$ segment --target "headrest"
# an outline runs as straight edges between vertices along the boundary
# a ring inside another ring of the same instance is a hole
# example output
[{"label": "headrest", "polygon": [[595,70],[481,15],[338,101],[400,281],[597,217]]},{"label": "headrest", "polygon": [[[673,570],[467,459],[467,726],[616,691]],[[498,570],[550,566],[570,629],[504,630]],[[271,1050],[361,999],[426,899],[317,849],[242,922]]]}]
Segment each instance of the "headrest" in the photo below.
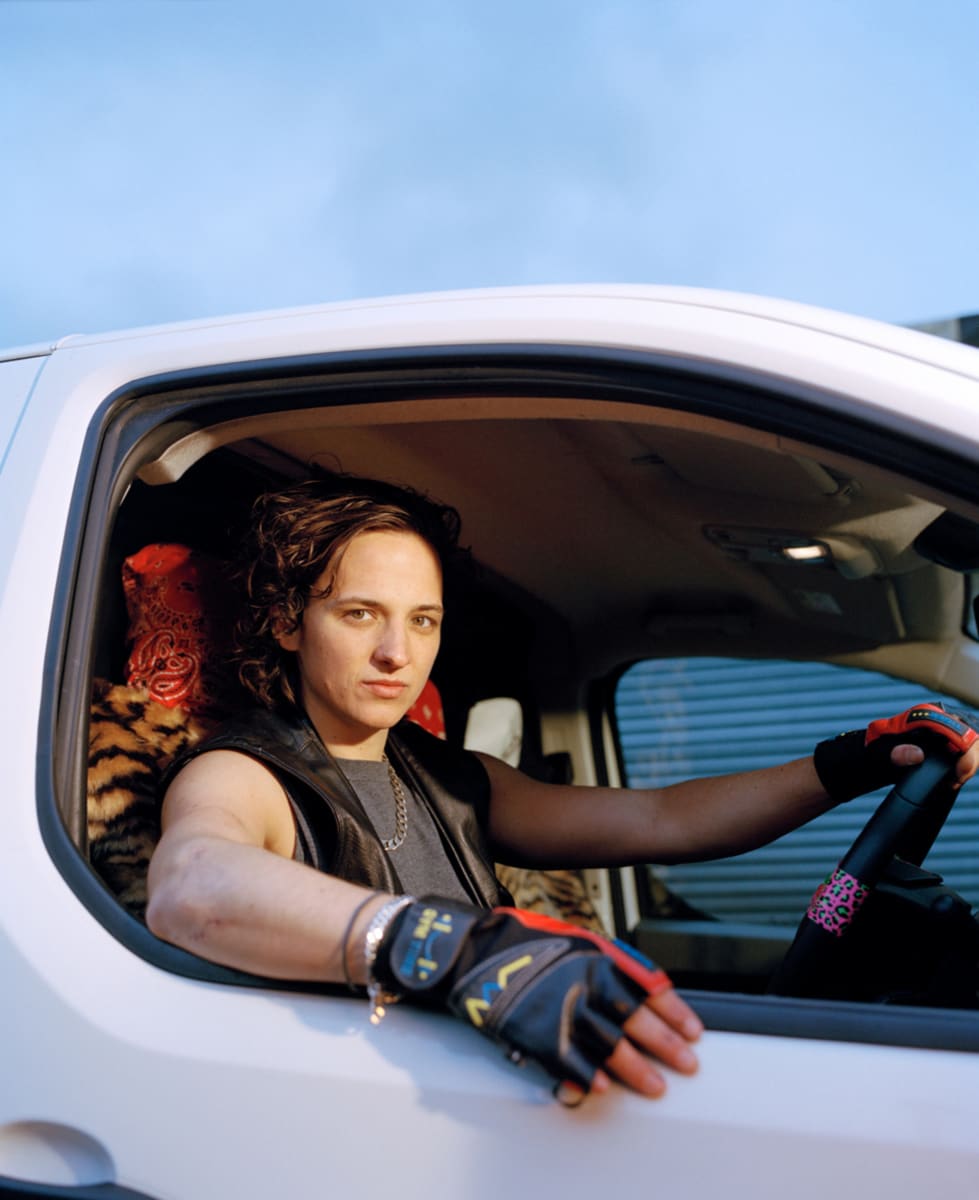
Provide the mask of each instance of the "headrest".
[{"label": "headrest", "polygon": [[207,719],[221,719],[241,704],[242,698],[230,657],[237,606],[226,563],[178,543],[152,543],[124,561],[122,575],[129,621],[126,679],[128,686],[145,689],[153,700]]}]

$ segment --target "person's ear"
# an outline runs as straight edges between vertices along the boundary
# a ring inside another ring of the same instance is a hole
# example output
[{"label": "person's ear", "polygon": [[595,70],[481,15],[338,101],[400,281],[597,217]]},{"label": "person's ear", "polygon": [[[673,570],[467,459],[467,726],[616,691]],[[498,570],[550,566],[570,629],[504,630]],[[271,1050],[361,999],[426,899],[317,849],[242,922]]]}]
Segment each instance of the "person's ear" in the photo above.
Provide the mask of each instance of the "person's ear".
[{"label": "person's ear", "polygon": [[274,610],[272,620],[272,634],[279,646],[284,650],[293,652],[298,651],[301,626],[301,617],[299,622],[291,623],[280,610]]}]

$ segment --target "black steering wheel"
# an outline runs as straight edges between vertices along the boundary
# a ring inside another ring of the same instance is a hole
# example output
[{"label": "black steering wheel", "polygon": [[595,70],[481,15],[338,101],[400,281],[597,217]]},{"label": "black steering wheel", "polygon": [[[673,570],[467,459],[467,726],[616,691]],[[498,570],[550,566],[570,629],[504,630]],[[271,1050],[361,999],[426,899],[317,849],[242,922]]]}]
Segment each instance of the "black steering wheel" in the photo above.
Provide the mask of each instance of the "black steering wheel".
[{"label": "black steering wheel", "polygon": [[841,860],[837,868],[816,891],[801,922],[795,938],[768,986],[769,993],[788,996],[817,996],[823,993],[823,982],[864,902],[880,881],[896,853],[906,854],[909,846],[916,847],[913,856],[920,864],[951,809],[950,790],[942,786],[953,772],[956,759],[946,751],[926,751],[924,762],[906,772],[901,781],[889,792]]}]

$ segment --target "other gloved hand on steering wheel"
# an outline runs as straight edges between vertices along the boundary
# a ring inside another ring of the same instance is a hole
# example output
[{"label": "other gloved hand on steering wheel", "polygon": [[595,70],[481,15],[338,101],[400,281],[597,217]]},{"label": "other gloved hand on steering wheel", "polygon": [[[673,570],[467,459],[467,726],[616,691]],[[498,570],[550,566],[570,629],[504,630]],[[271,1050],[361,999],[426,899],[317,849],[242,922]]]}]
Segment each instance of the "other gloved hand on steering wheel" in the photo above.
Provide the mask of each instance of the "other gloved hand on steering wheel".
[{"label": "other gloved hand on steering wheel", "polygon": [[[839,803],[896,782],[904,769],[915,764],[911,761],[895,762],[892,754],[898,746],[915,746],[927,749],[939,746],[960,757],[966,755],[979,738],[979,718],[974,714],[948,711],[940,704],[921,703],[891,718],[874,721],[864,729],[851,731],[819,743],[814,751],[813,760],[819,778],[828,795]],[[972,775],[975,766],[971,765],[958,772],[958,785]]]},{"label": "other gloved hand on steering wheel", "polygon": [[[445,1008],[506,1048],[514,1062],[526,1057],[540,1063],[557,1082],[555,1093],[566,1103],[579,1099],[597,1083],[602,1091],[607,1084],[602,1068],[605,1064],[639,1090],[645,1090],[618,1065],[640,1052],[622,1041],[655,1053],[680,1070],[692,1071],[697,1064],[687,1044],[700,1032],[700,1022],[674,991],[667,975],[631,948],[555,919],[512,908],[484,910],[435,896],[414,901],[393,918],[380,941],[373,967],[374,980],[396,997]],[[646,1004],[657,1013],[641,1012]]]}]

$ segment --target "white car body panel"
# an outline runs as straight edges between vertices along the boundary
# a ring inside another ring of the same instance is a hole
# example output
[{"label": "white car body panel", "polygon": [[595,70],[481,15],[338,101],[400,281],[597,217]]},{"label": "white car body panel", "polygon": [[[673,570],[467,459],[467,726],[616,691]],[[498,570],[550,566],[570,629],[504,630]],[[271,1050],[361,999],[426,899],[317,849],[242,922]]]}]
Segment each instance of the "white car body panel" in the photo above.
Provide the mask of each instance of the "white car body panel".
[{"label": "white car body panel", "polygon": [[0,464],[3,463],[9,443],[18,424],[33,383],[45,359],[34,356],[4,361],[0,358]]},{"label": "white car body panel", "polygon": [[302,1196],[493,1197],[536,1189],[581,1197],[640,1187],[679,1198],[717,1196],[823,1198],[834,1188],[857,1186],[865,1196],[979,1195],[979,1054],[707,1032],[696,1079],[672,1079],[667,1097],[652,1103],[615,1091],[572,1112],[555,1105],[543,1078],[505,1063],[500,1052],[447,1018],[396,1008],[376,1030],[368,1025],[363,1001],[204,984],[162,971],[133,956],[82,907],[47,854],[34,806],[36,745],[51,612],[73,486],[89,423],[107,397],[139,378],[222,363],[434,345],[575,345],[683,356],[819,388],[829,405],[935,432],[935,441],[979,458],[979,354],[935,339],[780,302],[671,289],[552,289],[398,299],[67,340],[48,357],[0,364],[0,448],[12,437],[0,478],[0,652],[8,680],[1,703],[7,748],[0,861],[0,979],[4,980],[0,1097],[0,1173],[58,1185],[112,1182],[161,1198]]}]

